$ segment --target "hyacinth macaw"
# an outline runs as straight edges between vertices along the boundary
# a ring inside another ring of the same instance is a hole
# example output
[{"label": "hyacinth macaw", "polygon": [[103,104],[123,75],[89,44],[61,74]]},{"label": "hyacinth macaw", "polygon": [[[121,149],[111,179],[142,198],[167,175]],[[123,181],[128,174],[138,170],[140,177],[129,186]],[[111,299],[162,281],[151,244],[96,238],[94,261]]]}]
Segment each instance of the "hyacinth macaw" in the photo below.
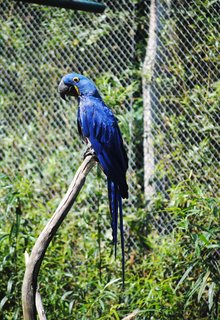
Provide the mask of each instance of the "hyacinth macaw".
[{"label": "hyacinth macaw", "polygon": [[72,73],[64,76],[61,81],[58,88],[61,97],[65,99],[65,96],[75,96],[78,100],[77,122],[79,135],[89,144],[89,148],[94,150],[96,156],[107,178],[109,204],[111,215],[111,222],[113,237],[113,243],[115,247],[115,255],[116,255],[118,216],[120,217],[120,225],[122,256],[122,274],[123,286],[124,284],[124,247],[123,224],[122,198],[128,198],[128,186],[126,180],[126,173],[128,166],[128,160],[121,134],[116,118],[110,108],[108,108],[102,99],[94,83],[86,77],[80,74]]}]

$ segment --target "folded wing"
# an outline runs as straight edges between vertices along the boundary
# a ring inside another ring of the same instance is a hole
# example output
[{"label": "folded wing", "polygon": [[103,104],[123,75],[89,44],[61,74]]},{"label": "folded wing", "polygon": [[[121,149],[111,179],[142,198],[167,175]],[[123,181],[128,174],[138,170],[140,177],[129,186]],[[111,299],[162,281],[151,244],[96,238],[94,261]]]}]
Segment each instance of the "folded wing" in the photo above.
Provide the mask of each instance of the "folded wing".
[{"label": "folded wing", "polygon": [[123,198],[127,198],[128,194],[128,189],[125,176],[128,166],[128,159],[125,151],[121,134],[118,125],[117,120],[110,109],[99,99],[91,99],[84,102],[80,107],[80,111],[78,115],[78,121],[84,136],[86,136],[89,140],[107,177],[118,185],[120,194]]}]

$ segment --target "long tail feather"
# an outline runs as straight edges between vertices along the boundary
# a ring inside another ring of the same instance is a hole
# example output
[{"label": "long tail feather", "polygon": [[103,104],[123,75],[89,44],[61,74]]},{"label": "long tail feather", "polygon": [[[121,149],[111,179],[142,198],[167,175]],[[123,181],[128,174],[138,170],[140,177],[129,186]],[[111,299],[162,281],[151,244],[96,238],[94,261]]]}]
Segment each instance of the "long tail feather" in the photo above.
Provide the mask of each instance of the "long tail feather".
[{"label": "long tail feather", "polygon": [[120,228],[121,242],[122,258],[122,278],[123,288],[124,290],[125,274],[125,260],[124,255],[125,257],[124,252],[124,236],[123,221],[123,217],[122,202],[122,198],[120,194],[118,195],[119,201],[119,205],[120,221]]},{"label": "long tail feather", "polygon": [[115,256],[116,258],[117,250],[117,236],[118,218],[118,206],[117,193],[117,189],[113,181],[108,180],[108,191],[109,203],[111,215],[111,222],[112,232],[113,242],[115,249]]},{"label": "long tail feather", "polygon": [[124,254],[124,242],[123,221],[122,200],[122,198],[119,192],[118,186],[113,182],[109,180],[108,181],[108,191],[109,203],[111,215],[111,223],[113,239],[113,242],[115,250],[115,256],[116,258],[117,248],[117,239],[118,219],[118,212],[120,216],[120,229],[121,239],[122,259],[122,277],[123,287],[124,289],[125,272],[124,263],[125,265]]}]

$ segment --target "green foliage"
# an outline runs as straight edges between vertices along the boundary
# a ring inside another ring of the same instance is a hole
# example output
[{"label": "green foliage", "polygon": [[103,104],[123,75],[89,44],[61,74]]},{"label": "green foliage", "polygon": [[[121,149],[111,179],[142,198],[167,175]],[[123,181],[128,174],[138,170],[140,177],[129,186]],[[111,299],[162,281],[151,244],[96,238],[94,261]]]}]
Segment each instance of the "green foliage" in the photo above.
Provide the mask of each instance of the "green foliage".
[{"label": "green foliage", "polygon": [[[107,208],[102,198],[102,192],[96,194],[99,202],[98,211],[90,212],[86,210],[76,211],[72,210],[66,219],[49,247],[40,272],[39,279],[40,288],[48,318],[73,319],[119,319],[136,309],[140,310],[136,319],[214,319],[218,319],[218,307],[220,275],[219,264],[219,233],[220,201],[207,193],[191,181],[187,181],[169,190],[170,200],[159,198],[155,200],[150,210],[156,217],[162,212],[168,214],[175,220],[176,226],[173,232],[162,237],[154,232],[149,235],[149,219],[147,211],[137,210],[136,215],[126,218],[128,228],[126,232],[126,284],[124,293],[121,288],[121,268],[119,259],[114,260],[111,250],[111,235],[109,229],[109,219],[106,215]],[[1,273],[0,282],[0,311],[3,319],[22,319],[21,311],[20,292],[24,269],[24,250],[30,251],[36,238],[58,203],[57,198],[44,202],[34,188],[34,184],[20,176],[15,176],[11,179],[5,175],[1,175],[1,189],[0,194],[2,202],[0,220],[1,225],[0,234],[0,269]]]},{"label": "green foliage", "polygon": [[[218,75],[217,64],[218,41],[216,31],[216,23],[208,13],[200,14],[202,8],[211,8],[215,1],[177,1],[189,6],[185,21],[192,34],[190,39],[195,45],[190,50],[180,38],[183,28],[180,22],[183,17],[181,10],[178,19],[167,22],[173,26],[179,40],[171,42],[165,31],[164,41],[169,52],[167,71],[156,78],[156,84],[167,88],[160,96],[160,103],[165,107],[155,130],[155,153],[160,159],[157,164],[156,179],[161,182],[165,177],[173,185],[166,199],[159,195],[153,199],[151,207],[147,210],[143,209],[143,195],[141,187],[143,180],[142,147],[143,125],[140,72],[127,67],[120,80],[110,72],[101,73],[95,80],[107,104],[117,111],[119,123],[127,143],[134,146],[138,172],[128,173],[137,190],[135,197],[136,208],[131,209],[128,202],[125,217],[126,259],[126,280],[125,291],[121,290],[121,274],[120,249],[115,262],[112,252],[109,212],[103,179],[94,169],[92,177],[88,179],[73,208],[59,230],[47,251],[39,277],[40,290],[48,319],[119,319],[138,309],[137,319],[184,320],[217,320],[219,316],[220,273],[219,266],[220,254],[219,232],[220,204],[215,194],[218,190],[219,180],[217,171],[219,154],[218,131],[220,84],[218,78],[210,76],[213,71]],[[85,48],[94,52],[98,43],[107,38],[113,32],[119,43],[121,28],[125,25],[129,13],[118,11],[110,28],[108,22],[111,11],[93,21],[92,15],[87,18],[94,27],[86,31],[84,26],[72,22],[78,13],[70,13],[67,20],[69,32],[76,34],[72,41],[63,24],[64,14],[62,10],[34,9],[38,13],[33,15],[41,28],[36,40],[32,34],[31,19],[22,20],[15,14],[16,8],[13,2],[8,7],[8,18],[1,21],[0,45],[8,48],[14,58],[9,61],[4,57],[0,58],[9,82],[11,76],[15,75],[14,92],[10,86],[1,91],[1,110],[6,111],[19,122],[20,126],[11,127],[2,140],[0,187],[0,318],[4,320],[21,319],[21,286],[24,273],[24,251],[30,252],[37,237],[56,208],[69,182],[81,159],[80,144],[77,137],[71,135],[74,110],[65,102],[58,104],[56,95],[57,79],[64,73],[63,66],[55,64],[61,57],[61,52],[56,46],[62,47],[64,53],[70,47],[73,66],[78,68],[78,59]],[[163,214],[173,221],[174,231],[162,236],[151,230],[152,215],[157,222]],[[102,69],[102,61],[107,52],[95,54],[97,67]],[[138,44],[137,59],[141,59],[146,44],[143,40]],[[140,34],[145,26],[146,15],[144,14],[138,23]],[[39,54],[39,50],[46,52],[43,60],[36,66],[35,60]],[[30,91],[37,102],[31,109],[28,103]],[[27,46],[37,47],[32,57],[28,56]],[[93,75],[94,67],[91,62],[84,71]],[[42,80],[49,73],[50,83],[46,88]],[[205,43],[200,39],[208,29],[209,33]],[[201,62],[203,67],[209,67],[206,76],[201,71]],[[19,96],[21,100],[14,106],[15,96]],[[133,101],[132,108],[127,108],[128,102]],[[194,26],[202,21],[200,30]],[[178,174],[173,168],[182,167]],[[0,122],[4,132],[5,123]],[[44,147],[36,146],[36,141]],[[177,182],[189,178],[180,184]],[[123,22],[119,27],[118,21]]]},{"label": "green foliage", "polygon": [[219,17],[215,2],[209,1],[191,1],[179,0],[172,8],[170,18],[165,21],[162,20],[163,26],[159,34],[161,43],[158,49],[158,60],[155,73],[155,81],[152,85],[157,96],[153,113],[155,120],[154,132],[155,140],[155,156],[157,165],[155,181],[164,181],[168,186],[187,179],[190,175],[199,183],[206,185],[208,189],[214,193],[219,191],[219,180],[218,176],[219,160],[219,147],[217,143],[219,136],[219,105],[220,101],[219,88],[219,73],[217,60],[219,56],[219,34],[218,29]]},{"label": "green foliage", "polygon": [[177,221],[177,229],[181,237],[180,243],[184,254],[188,259],[188,264],[185,272],[176,286],[177,294],[183,284],[187,289],[185,310],[193,307],[193,303],[202,303],[204,307],[198,306],[198,318],[202,317],[202,313],[209,314],[210,319],[218,319],[219,289],[220,271],[219,266],[220,254],[219,229],[220,207],[220,200],[205,194],[203,190],[196,185],[184,183],[172,190],[169,207],[167,209]]}]

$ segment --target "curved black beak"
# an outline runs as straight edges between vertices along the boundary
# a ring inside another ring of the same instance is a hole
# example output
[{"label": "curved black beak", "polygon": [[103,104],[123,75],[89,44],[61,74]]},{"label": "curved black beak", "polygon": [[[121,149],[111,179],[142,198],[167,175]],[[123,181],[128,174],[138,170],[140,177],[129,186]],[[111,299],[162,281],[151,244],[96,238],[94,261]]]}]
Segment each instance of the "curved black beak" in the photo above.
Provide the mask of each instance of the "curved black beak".
[{"label": "curved black beak", "polygon": [[78,97],[78,93],[75,87],[73,86],[69,86],[64,83],[63,79],[62,79],[58,87],[58,92],[59,92],[62,99],[66,100],[66,96],[74,96]]},{"label": "curved black beak", "polygon": [[65,85],[63,80],[62,79],[58,87],[58,92],[59,92],[62,99],[66,100],[66,94],[68,93],[69,89],[70,88],[66,85]]}]

